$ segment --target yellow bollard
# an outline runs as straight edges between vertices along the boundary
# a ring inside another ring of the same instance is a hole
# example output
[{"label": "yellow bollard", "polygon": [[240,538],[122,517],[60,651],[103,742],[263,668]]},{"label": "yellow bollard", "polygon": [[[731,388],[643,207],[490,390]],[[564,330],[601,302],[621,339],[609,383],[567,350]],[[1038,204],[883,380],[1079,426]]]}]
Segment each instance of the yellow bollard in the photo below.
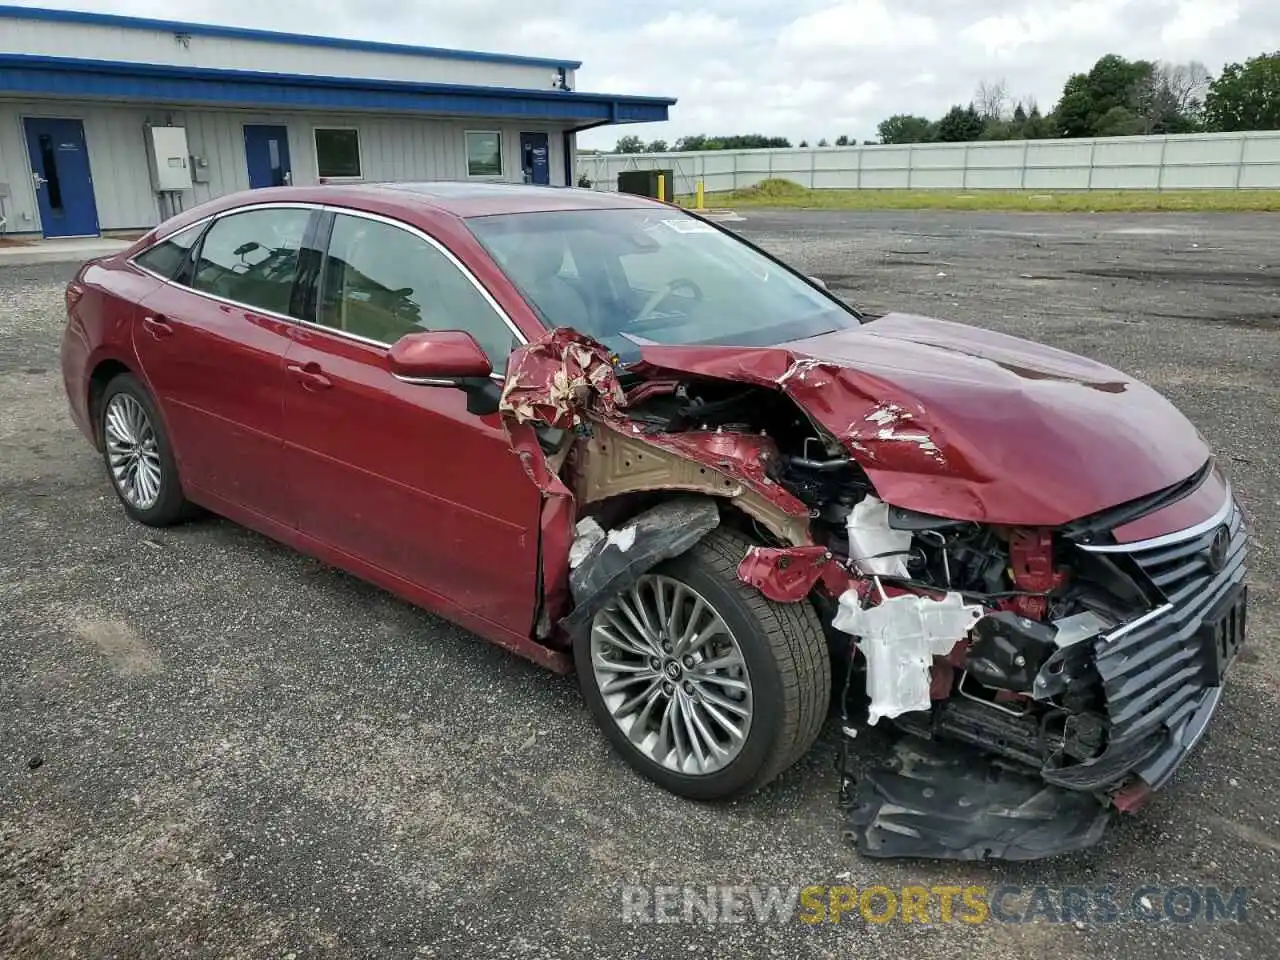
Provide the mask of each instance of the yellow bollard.
[{"label": "yellow bollard", "polygon": [[666,201],[665,180],[665,174],[658,174],[657,179],[657,188],[659,196],[658,199],[664,202]]},{"label": "yellow bollard", "polygon": [[696,184],[696,196],[695,209],[700,211],[705,209],[704,198],[704,183],[700,179]]}]

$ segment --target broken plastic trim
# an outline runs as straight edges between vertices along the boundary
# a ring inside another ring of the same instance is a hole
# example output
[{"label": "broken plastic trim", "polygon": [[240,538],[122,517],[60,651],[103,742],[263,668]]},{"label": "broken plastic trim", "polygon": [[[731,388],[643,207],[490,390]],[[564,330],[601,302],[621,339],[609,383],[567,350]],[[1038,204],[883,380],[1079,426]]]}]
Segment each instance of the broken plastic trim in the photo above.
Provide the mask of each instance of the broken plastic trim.
[{"label": "broken plastic trim", "polygon": [[945,747],[909,736],[895,744],[894,754],[882,768],[871,770],[859,784],[848,812],[846,837],[855,842],[860,853],[870,857],[918,857],[965,860],[1033,860],[1085,849],[1099,841],[1110,819],[1110,808],[1092,794],[1051,786],[1036,776],[1020,773],[982,754],[948,742]]},{"label": "broken plastic trim", "polygon": [[575,607],[560,623],[571,636],[586,627],[594,617],[613,597],[627,589],[658,563],[686,552],[719,524],[719,511],[716,502],[704,497],[680,497],[659,504],[639,514],[597,541],[586,556],[570,573],[569,581]]},{"label": "broken plastic trim", "polygon": [[842,594],[832,626],[859,639],[857,644],[867,661],[868,725],[874,725],[882,718],[892,718],[907,712],[930,709],[931,670],[934,656],[946,656],[986,612],[983,606],[966,604],[959,593],[949,592],[942,599],[906,594],[887,597],[881,588],[879,604],[864,608],[861,593],[852,589]]}]

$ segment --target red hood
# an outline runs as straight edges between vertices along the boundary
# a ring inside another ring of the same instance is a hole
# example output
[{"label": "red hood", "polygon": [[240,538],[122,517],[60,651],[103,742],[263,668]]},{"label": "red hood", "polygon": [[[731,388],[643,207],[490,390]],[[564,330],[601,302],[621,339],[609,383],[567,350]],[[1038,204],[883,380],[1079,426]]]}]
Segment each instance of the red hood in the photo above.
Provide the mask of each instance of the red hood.
[{"label": "red hood", "polygon": [[749,382],[785,391],[828,431],[842,440],[866,471],[882,499],[901,507],[953,518],[1019,525],[1056,526],[1154,492],[1191,476],[1211,455],[1195,427],[1157,392],[1115,370],[1073,354],[979,328],[904,314],[892,314],[860,327],[769,348],[646,346],[639,369]]}]

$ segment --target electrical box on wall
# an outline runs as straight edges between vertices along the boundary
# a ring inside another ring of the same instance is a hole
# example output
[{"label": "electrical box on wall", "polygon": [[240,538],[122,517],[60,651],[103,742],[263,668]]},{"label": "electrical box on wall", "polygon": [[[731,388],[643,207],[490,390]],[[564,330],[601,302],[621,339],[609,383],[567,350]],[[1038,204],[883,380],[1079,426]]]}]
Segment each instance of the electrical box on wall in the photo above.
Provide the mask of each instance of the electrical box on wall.
[{"label": "electrical box on wall", "polygon": [[185,127],[151,126],[146,128],[148,159],[154,189],[158,192],[182,191],[192,188],[190,157]]}]

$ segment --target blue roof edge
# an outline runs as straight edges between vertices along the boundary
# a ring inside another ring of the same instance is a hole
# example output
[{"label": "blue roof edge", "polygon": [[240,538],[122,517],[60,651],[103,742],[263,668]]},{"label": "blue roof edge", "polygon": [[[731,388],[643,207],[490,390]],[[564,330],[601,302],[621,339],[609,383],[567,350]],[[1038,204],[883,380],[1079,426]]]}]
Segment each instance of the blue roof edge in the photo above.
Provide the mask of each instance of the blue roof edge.
[{"label": "blue roof edge", "polygon": [[73,96],[89,99],[125,99],[173,103],[232,103],[259,106],[294,106],[305,109],[347,109],[422,112],[437,109],[445,112],[534,117],[573,117],[607,123],[660,122],[668,119],[667,109],[677,101],[667,98],[543,89],[533,89],[275,73],[0,53],[0,94]]},{"label": "blue roof edge", "polygon": [[388,42],[289,33],[257,29],[89,12],[85,11],[27,7],[0,4],[0,17],[48,22],[120,27],[128,29],[149,30],[261,42],[270,42],[337,49],[482,62],[561,68],[576,70],[582,66],[581,61],[400,44]]}]

